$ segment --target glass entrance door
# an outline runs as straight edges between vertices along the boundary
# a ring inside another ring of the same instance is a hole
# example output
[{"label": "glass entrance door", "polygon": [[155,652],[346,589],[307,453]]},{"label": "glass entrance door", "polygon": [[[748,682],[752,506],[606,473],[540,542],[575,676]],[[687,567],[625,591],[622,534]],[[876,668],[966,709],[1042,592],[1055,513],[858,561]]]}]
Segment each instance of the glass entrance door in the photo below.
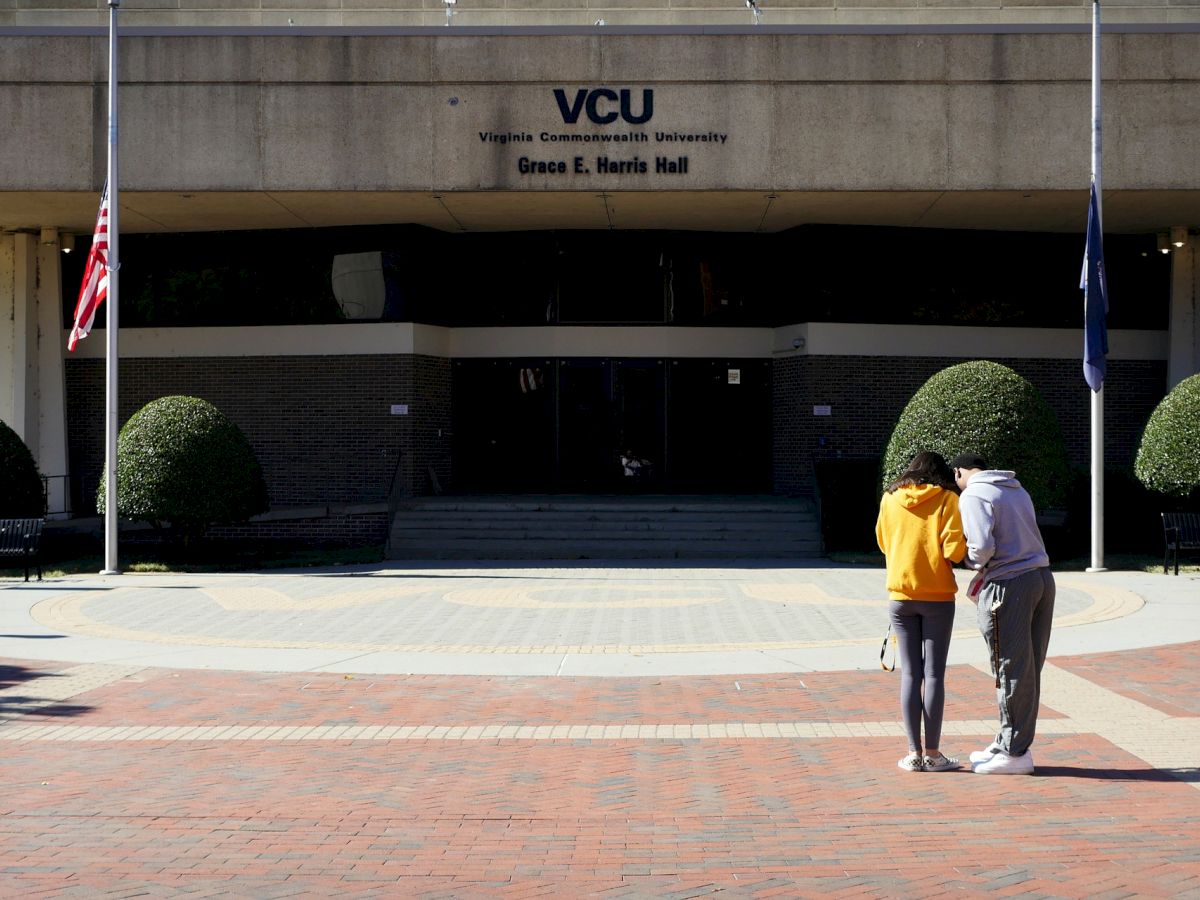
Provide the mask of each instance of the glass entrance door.
[{"label": "glass entrance door", "polygon": [[771,385],[769,360],[750,360],[679,359],[670,361],[668,402],[668,427],[669,485],[672,490],[691,493],[754,493],[770,491],[771,415]]},{"label": "glass entrance door", "polygon": [[454,454],[452,484],[458,492],[545,492],[555,490],[555,369],[551,359],[467,359],[454,361],[452,389]]},{"label": "glass entrance door", "polygon": [[657,493],[662,492],[715,493],[770,491],[770,362],[765,360],[559,358],[459,360],[454,362],[454,490],[469,492]]},{"label": "glass entrance door", "polygon": [[665,368],[662,360],[567,359],[559,361],[558,462],[560,490],[585,492],[646,491],[661,487],[664,464],[665,424]]}]

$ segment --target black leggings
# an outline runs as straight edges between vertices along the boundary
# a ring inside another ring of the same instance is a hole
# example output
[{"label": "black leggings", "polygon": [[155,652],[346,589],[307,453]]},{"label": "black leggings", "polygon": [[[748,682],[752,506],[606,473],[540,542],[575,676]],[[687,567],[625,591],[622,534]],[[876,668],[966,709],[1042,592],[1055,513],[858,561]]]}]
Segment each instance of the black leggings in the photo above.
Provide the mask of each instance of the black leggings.
[{"label": "black leggings", "polygon": [[[910,750],[926,747],[939,747],[944,705],[944,677],[955,612],[955,602],[948,601],[893,600],[890,605],[891,623],[896,634],[899,661],[901,705]],[[921,735],[922,716],[924,721],[925,741],[922,746]]]}]

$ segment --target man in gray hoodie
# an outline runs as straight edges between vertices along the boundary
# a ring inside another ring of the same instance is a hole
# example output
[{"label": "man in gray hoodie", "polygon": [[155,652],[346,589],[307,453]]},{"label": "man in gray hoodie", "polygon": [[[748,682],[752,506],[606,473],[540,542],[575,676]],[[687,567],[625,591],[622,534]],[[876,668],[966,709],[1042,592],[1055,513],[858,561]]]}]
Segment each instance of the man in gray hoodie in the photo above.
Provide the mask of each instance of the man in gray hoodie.
[{"label": "man in gray hoodie", "polygon": [[960,453],[951,463],[961,493],[959,505],[968,549],[965,563],[981,573],[975,577],[983,584],[975,598],[979,626],[988,647],[995,676],[1001,729],[990,746],[969,756],[974,772],[982,774],[1033,774],[1034,766],[1030,746],[1034,738],[1040,699],[1040,679],[1048,648],[1055,597],[1055,585],[1030,496],[1011,471],[992,470],[978,453]]}]

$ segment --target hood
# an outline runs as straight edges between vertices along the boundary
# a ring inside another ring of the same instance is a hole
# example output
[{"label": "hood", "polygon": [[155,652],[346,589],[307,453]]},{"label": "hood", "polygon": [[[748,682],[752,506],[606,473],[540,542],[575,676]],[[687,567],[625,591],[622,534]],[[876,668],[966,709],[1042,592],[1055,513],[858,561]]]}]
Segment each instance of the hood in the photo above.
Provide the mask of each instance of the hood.
[{"label": "hood", "polygon": [[1004,470],[986,470],[978,473],[971,478],[969,484],[990,484],[998,487],[1021,488],[1020,482],[1015,478],[1015,472]]},{"label": "hood", "polygon": [[939,486],[927,484],[913,485],[899,487],[892,495],[900,505],[907,509],[912,509],[923,504],[941,497],[945,489]]}]

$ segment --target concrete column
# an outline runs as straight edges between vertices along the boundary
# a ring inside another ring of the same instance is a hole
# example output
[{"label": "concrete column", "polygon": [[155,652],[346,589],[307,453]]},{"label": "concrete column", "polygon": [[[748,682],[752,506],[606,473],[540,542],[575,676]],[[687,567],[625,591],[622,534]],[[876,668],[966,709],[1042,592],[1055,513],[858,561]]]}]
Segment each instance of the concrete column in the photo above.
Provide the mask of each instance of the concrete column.
[{"label": "concrete column", "polygon": [[1198,238],[1192,235],[1183,247],[1172,251],[1172,268],[1167,389],[1169,390],[1186,378],[1200,371],[1200,255],[1197,251]]},{"label": "concrete column", "polygon": [[15,234],[0,231],[0,421],[18,430],[15,418],[15,388],[20,382],[15,378],[16,352],[15,265]]},{"label": "concrete column", "polygon": [[0,350],[3,361],[3,389],[0,398],[0,416],[34,452],[37,436],[36,405],[32,402],[31,389],[36,383],[36,309],[34,292],[36,280],[36,235],[22,233],[3,234],[0,255],[0,302],[2,306],[4,342]]},{"label": "concrete column", "polygon": [[65,477],[68,473],[67,454],[59,250],[58,243],[40,245],[38,234],[13,233],[0,235],[0,418],[20,436],[32,453],[41,474],[50,476],[49,510],[53,513],[66,513],[70,499]]},{"label": "concrete column", "polygon": [[37,447],[31,447],[43,475],[52,476],[48,483],[48,507],[51,517],[66,516],[70,513],[69,466],[67,446],[65,372],[64,360],[65,338],[62,309],[61,256],[60,245],[39,244],[37,250],[37,276],[36,293],[37,317]]}]

